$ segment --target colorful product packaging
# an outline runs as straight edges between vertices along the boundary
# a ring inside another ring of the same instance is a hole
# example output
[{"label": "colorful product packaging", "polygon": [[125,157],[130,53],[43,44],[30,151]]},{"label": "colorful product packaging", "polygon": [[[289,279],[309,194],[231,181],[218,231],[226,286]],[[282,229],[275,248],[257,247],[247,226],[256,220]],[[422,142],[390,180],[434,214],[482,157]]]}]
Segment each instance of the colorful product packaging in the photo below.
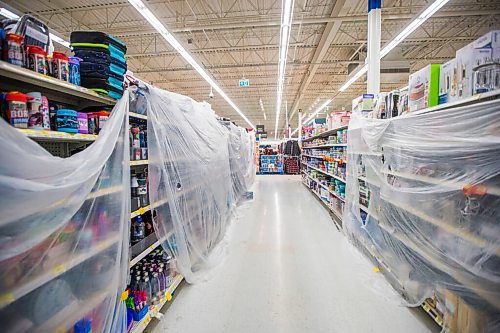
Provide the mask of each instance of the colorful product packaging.
[{"label": "colorful product packaging", "polygon": [[50,70],[50,75],[55,78],[65,81],[69,81],[69,59],[65,53],[59,52],[53,52],[52,58],[49,58]]},{"label": "colorful product packaging", "polygon": [[11,92],[6,94],[7,110],[7,116],[11,125],[17,128],[28,128],[28,115],[27,102],[33,98],[28,95],[17,92]]},{"label": "colorful product packaging", "polygon": [[86,113],[82,112],[78,112],[77,116],[78,126],[78,133],[87,134],[88,134],[88,117]]},{"label": "colorful product packaging", "polygon": [[458,99],[458,76],[457,61],[455,58],[441,65],[440,73],[439,88],[439,104],[443,104],[448,102],[452,102]]},{"label": "colorful product packaging", "polygon": [[40,92],[31,92],[27,94],[33,98],[28,101],[27,107],[28,109],[28,128],[38,130],[44,130],[43,121],[43,115],[41,111],[42,105],[42,96]]},{"label": "colorful product packaging", "polygon": [[60,109],[56,111],[57,117],[56,122],[58,131],[70,133],[78,133],[78,112],[74,110],[68,109]]},{"label": "colorful product packaging", "polygon": [[475,43],[472,43],[457,51],[456,54],[458,73],[458,94],[459,98],[465,98],[473,95],[474,81],[474,69],[482,65],[491,63],[492,53],[492,48],[483,48],[477,49],[473,47]]},{"label": "colorful product packaging", "polygon": [[434,106],[438,105],[439,95],[440,64],[431,64],[414,73],[409,76],[409,111],[412,112]]},{"label": "colorful product packaging", "polygon": [[38,46],[33,45],[29,45],[27,48],[27,61],[28,69],[44,75],[48,75],[47,60],[47,54],[44,49]]}]

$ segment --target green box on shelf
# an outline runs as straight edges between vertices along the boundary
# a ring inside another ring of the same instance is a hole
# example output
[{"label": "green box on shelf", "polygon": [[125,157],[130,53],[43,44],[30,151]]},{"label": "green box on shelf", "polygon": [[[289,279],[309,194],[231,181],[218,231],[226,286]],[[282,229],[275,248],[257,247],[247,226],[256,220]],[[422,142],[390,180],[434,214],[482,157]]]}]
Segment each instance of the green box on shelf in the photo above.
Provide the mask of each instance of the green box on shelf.
[{"label": "green box on shelf", "polygon": [[438,105],[439,99],[440,64],[430,64],[409,76],[409,108],[410,112],[419,110]]}]

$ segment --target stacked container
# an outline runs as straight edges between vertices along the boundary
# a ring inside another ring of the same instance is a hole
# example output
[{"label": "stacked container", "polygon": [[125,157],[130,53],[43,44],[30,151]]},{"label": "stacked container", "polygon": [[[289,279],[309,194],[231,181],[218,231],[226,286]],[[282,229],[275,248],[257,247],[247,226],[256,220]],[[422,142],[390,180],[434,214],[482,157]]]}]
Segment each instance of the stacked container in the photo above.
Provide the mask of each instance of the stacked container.
[{"label": "stacked container", "polygon": [[76,57],[82,59],[80,63],[80,73],[81,85],[97,92],[111,97],[115,99],[121,98],[124,88],[123,89],[124,74],[127,69],[125,57],[126,49],[125,44],[114,37],[101,32],[91,31],[76,31],[71,33],[71,45],[74,51]]}]

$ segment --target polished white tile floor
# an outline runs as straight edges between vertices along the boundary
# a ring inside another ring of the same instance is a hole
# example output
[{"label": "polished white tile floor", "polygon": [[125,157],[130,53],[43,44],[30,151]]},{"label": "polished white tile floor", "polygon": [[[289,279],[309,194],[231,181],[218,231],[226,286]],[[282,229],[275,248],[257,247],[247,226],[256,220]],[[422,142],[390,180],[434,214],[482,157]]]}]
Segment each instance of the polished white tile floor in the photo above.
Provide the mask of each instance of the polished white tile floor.
[{"label": "polished white tile floor", "polygon": [[351,246],[344,235],[336,229],[327,212],[309,191],[301,184],[299,176],[258,176],[254,188],[254,200],[239,208],[239,217],[231,227],[228,237],[228,254],[223,263],[213,270],[209,280],[195,285],[184,285],[153,332],[192,333],[248,333],[340,332],[345,333],[388,332],[422,333],[436,331],[430,321],[419,311],[400,306],[398,297],[380,273],[372,271],[373,265]]}]

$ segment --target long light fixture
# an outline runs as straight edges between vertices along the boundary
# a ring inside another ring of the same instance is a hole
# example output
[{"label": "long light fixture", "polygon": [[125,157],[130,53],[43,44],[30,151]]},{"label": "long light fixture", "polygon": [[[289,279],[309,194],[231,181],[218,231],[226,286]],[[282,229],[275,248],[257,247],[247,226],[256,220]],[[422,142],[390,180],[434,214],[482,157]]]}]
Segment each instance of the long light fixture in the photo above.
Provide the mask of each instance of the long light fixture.
[{"label": "long light fixture", "polygon": [[277,93],[276,113],[275,128],[275,139],[277,139],[278,133],[278,128],[280,112],[281,108],[285,77],[285,73],[287,56],[292,23],[293,16],[293,12],[294,0],[282,0],[281,24],[280,31],[280,38],[278,70]]},{"label": "long light fixture", "polygon": [[[307,118],[303,123],[306,124],[310,121],[320,112],[328,106],[332,101],[332,99],[329,99],[323,103],[319,108]],[[298,127],[290,134],[293,135],[300,129]]]},{"label": "long light fixture", "polygon": [[[10,19],[19,19],[20,16],[10,11],[5,8],[0,8],[0,15]],[[50,37],[52,41],[56,42],[68,48],[70,47],[70,43],[69,42],[54,34],[49,32]]]},{"label": "long light fixture", "polygon": [[177,40],[156,17],[145,5],[141,0],[128,0],[136,9],[157,31],[198,73],[201,77],[205,79],[234,110],[253,128],[255,129],[255,127],[245,115],[217,84],[213,79],[194,59]]},{"label": "long light fixture", "polygon": [[[429,18],[433,15],[446,4],[450,0],[436,0],[429,6],[415,19],[398,34],[394,39],[384,46],[380,52],[380,57],[381,59],[385,56],[391,51],[413,32],[425,22]],[[368,69],[368,65],[366,63],[362,68],[345,83],[339,90],[341,92],[345,91],[348,87],[366,73]]]},{"label": "long light fixture", "polygon": [[264,120],[267,121],[267,119],[265,111],[262,100],[260,97],[259,101],[261,109],[262,113],[263,111]]}]

